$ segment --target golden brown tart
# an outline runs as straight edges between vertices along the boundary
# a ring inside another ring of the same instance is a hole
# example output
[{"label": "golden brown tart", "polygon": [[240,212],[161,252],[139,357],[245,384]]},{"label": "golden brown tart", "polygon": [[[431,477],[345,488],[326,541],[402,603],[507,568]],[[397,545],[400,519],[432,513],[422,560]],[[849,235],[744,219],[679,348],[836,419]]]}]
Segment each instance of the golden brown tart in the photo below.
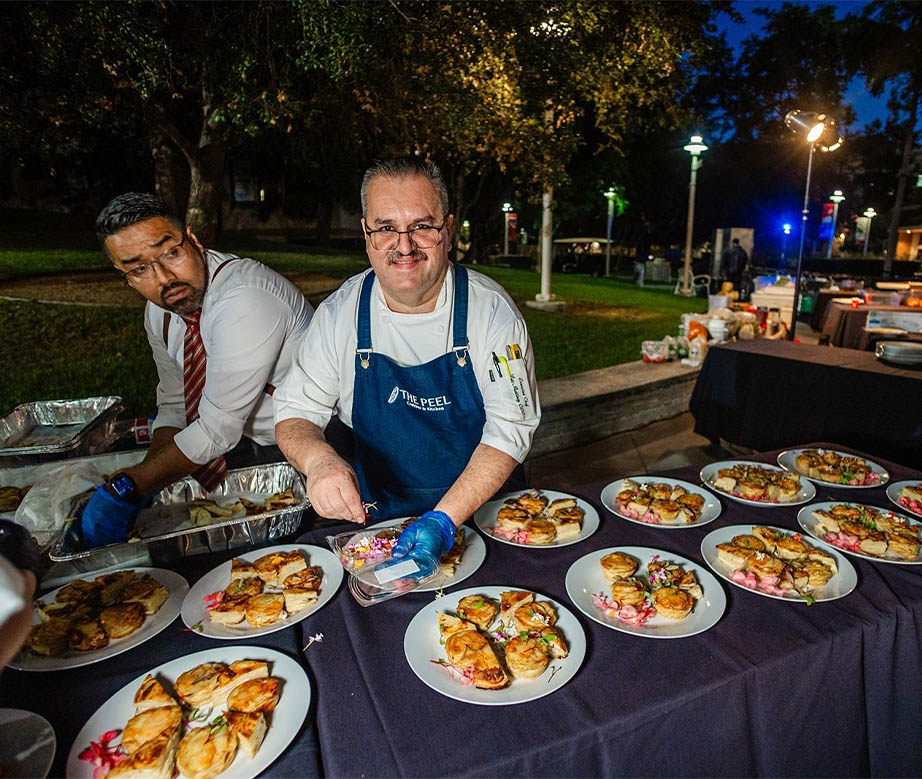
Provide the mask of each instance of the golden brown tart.
[{"label": "golden brown tart", "polygon": [[143,625],[145,618],[145,609],[140,603],[131,602],[117,604],[101,610],[99,618],[107,634],[113,639],[126,637],[137,631]]}]

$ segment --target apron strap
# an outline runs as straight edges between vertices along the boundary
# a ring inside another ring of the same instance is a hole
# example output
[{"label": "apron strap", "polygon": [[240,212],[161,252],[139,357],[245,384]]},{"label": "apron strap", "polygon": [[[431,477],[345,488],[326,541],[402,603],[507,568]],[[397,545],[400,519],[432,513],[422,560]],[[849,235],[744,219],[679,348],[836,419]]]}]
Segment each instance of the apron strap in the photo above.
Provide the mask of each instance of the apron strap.
[{"label": "apron strap", "polygon": [[467,269],[458,264],[454,264],[455,273],[453,331],[453,348],[458,364],[462,368],[466,365],[469,351],[469,341],[467,331],[469,286]]}]

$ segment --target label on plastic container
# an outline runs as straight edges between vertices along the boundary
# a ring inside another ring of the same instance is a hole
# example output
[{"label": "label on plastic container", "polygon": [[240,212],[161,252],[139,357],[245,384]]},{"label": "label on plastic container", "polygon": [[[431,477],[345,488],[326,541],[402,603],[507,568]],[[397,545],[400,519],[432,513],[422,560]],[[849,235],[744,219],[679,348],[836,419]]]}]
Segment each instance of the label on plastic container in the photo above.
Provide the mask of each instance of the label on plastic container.
[{"label": "label on plastic container", "polygon": [[410,558],[402,562],[380,567],[374,571],[374,575],[379,584],[384,584],[419,572],[420,570],[414,559]]}]

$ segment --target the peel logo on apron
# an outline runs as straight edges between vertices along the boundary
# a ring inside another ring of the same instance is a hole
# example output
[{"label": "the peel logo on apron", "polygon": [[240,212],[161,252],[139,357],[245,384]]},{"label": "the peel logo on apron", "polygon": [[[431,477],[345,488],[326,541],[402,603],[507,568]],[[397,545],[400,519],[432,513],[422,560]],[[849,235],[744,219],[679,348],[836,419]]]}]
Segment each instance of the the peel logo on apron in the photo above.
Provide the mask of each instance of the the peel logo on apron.
[{"label": "the peel logo on apron", "polygon": [[446,407],[451,405],[451,401],[444,395],[432,397],[418,397],[407,391],[402,389],[398,386],[394,386],[388,398],[387,403],[392,404],[402,397],[409,408],[424,411],[443,411]]}]

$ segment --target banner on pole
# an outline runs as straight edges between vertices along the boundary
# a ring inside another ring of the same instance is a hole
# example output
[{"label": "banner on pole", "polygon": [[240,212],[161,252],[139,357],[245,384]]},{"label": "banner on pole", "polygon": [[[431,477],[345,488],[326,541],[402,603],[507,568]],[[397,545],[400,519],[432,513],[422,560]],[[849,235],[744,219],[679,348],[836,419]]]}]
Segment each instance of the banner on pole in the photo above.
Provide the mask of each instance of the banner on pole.
[{"label": "banner on pole", "polygon": [[835,207],[833,203],[824,203],[822,210],[822,219],[819,227],[818,238],[821,240],[829,240],[832,238],[834,229],[833,220],[834,209]]}]

